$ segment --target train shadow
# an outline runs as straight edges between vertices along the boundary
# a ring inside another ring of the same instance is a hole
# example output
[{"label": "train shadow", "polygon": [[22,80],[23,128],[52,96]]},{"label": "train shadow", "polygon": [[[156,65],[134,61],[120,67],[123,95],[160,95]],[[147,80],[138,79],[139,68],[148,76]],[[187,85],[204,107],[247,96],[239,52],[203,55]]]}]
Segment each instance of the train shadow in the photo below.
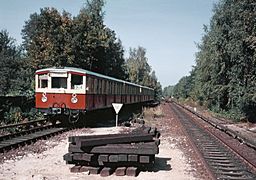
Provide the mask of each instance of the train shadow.
[{"label": "train shadow", "polygon": [[[116,126],[116,114],[113,108],[105,108],[107,109],[94,110],[96,111],[89,112],[84,115],[81,116],[78,123],[77,122],[76,126],[81,127],[93,128],[100,127],[112,127]],[[137,114],[142,112],[142,110],[141,106],[137,105],[124,105],[124,106],[121,110],[118,116],[118,125],[120,125],[125,122],[132,118],[134,114]]]}]

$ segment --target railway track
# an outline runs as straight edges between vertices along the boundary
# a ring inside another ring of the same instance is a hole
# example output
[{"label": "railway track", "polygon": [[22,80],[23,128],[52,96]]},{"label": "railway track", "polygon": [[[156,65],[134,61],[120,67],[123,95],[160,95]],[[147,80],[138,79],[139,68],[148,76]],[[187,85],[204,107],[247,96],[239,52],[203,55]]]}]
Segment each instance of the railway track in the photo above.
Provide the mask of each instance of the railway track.
[{"label": "railway track", "polygon": [[192,143],[197,147],[198,151],[206,163],[210,171],[216,179],[245,179],[247,180],[252,179],[256,179],[256,154],[255,149],[251,148],[247,146],[247,148],[243,146],[239,148],[239,141],[234,142],[228,135],[220,131],[209,124],[203,121],[199,121],[186,112],[178,106],[172,103],[170,107],[174,112],[177,117],[180,121],[184,128]]},{"label": "railway track", "polygon": [[38,126],[27,128],[21,128],[24,129],[18,132],[11,133],[0,136],[0,153],[2,153],[14,148],[27,144],[29,144],[36,141],[36,140],[49,137],[65,131],[69,130],[69,128],[59,127],[58,124],[46,124],[44,123],[48,120],[45,119],[41,119],[43,120],[38,120],[30,122],[15,124],[8,125],[4,126],[1,126],[0,129],[2,130],[10,128],[15,128],[23,126],[29,126],[36,123],[43,123],[39,126]]}]

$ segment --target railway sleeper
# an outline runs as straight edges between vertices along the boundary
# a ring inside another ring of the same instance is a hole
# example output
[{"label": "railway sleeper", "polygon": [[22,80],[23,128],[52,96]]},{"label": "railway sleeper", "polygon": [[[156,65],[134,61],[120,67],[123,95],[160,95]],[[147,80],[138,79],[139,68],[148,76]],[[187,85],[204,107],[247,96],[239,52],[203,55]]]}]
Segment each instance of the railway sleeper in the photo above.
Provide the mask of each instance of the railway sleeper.
[{"label": "railway sleeper", "polygon": [[220,155],[216,154],[218,155],[214,154],[213,155],[211,154],[206,154],[204,155],[206,159],[210,159],[223,160],[227,160],[231,158],[229,157],[224,155]]},{"label": "railway sleeper", "polygon": [[221,163],[211,163],[212,168],[213,167],[215,167],[219,168],[217,167],[222,168],[233,168],[237,167],[235,164],[231,163],[228,164],[224,163],[225,164]]},{"label": "railway sleeper", "polygon": [[229,180],[256,180],[254,178],[242,177],[237,177],[223,176],[219,176],[218,179]]},{"label": "railway sleeper", "polygon": [[98,167],[86,166],[76,165],[70,168],[70,172],[75,173],[84,172],[88,172],[88,174],[100,174],[100,176],[104,177],[112,175],[114,172],[116,176],[126,176],[124,175],[130,176],[134,176],[134,177],[138,175],[139,171],[138,167]]},{"label": "railway sleeper", "polygon": [[105,167],[101,169],[103,170],[100,171],[100,176],[104,177],[109,176],[114,172],[114,169],[109,167]]},{"label": "railway sleeper", "polygon": [[204,154],[210,156],[211,155],[212,156],[216,155],[216,156],[220,155],[221,156],[227,156],[228,154],[229,153],[217,152],[219,151],[215,151],[213,152],[204,152]]},{"label": "railway sleeper", "polygon": [[216,166],[212,168],[216,169],[217,171],[228,172],[241,172],[246,170],[244,169],[243,169],[236,167],[220,167]]},{"label": "railway sleeper", "polygon": [[[250,176],[247,172],[243,171],[244,172],[240,171],[238,172],[232,171],[228,172],[224,171],[217,171],[217,174],[222,175],[224,175],[228,177],[245,177],[250,178]],[[252,175],[251,178],[253,177]]]},{"label": "railway sleeper", "polygon": [[218,148],[214,147],[216,148],[212,147],[202,147],[202,149],[210,152],[224,152],[224,149],[222,148],[216,147]]},{"label": "railway sleeper", "polygon": [[116,167],[115,174],[117,176],[122,176],[126,175],[126,169],[128,168],[124,167],[118,167],[117,169]]},{"label": "railway sleeper", "polygon": [[217,160],[217,161],[221,160],[219,161],[226,160],[230,160],[231,161],[229,157],[221,156],[205,156],[205,159]]}]

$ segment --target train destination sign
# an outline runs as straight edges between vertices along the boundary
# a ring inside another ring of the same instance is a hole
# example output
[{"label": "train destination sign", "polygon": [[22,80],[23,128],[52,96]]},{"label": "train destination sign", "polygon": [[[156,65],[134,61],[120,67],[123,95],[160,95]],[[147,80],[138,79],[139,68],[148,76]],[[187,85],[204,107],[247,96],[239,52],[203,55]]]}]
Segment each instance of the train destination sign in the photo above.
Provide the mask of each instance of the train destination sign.
[{"label": "train destination sign", "polygon": [[123,105],[122,103],[112,103],[112,105],[116,113],[116,126],[117,128],[118,120],[118,114],[121,109]]}]

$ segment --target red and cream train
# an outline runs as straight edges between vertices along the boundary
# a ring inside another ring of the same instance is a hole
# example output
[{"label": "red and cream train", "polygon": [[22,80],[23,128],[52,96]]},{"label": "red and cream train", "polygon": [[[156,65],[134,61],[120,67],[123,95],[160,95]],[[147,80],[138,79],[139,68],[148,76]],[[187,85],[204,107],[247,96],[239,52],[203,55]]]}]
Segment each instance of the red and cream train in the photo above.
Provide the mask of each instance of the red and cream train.
[{"label": "red and cream train", "polygon": [[111,107],[113,103],[119,103],[128,104],[152,101],[154,98],[154,90],[150,88],[125,81],[114,78],[89,71],[78,68],[68,67],[57,68],[56,66],[51,68],[41,69],[36,71],[35,80],[36,108],[41,112],[48,115],[66,115],[75,119],[82,113],[89,111]]}]

